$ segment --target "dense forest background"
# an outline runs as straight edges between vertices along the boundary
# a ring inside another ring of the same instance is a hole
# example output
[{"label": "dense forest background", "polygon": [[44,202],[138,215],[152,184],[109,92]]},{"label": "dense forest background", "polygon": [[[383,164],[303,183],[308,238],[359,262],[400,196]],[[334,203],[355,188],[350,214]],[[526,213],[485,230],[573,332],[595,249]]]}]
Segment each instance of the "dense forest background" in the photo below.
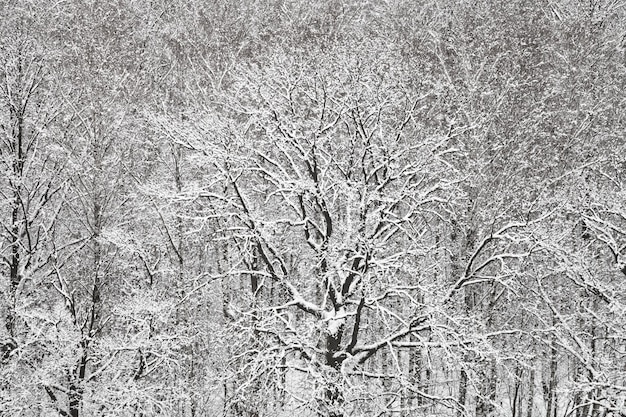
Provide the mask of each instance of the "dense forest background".
[{"label": "dense forest background", "polygon": [[626,2],[615,0],[462,1],[138,0],[0,1],[0,416],[324,416],[410,416],[613,417],[626,415]]}]

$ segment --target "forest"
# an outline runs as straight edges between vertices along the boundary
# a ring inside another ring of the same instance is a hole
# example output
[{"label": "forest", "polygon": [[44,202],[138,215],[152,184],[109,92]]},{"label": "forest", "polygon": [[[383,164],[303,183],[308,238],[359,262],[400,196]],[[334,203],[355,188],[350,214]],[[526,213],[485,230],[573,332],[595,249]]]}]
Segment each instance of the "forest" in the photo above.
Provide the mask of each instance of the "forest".
[{"label": "forest", "polygon": [[307,417],[625,417],[626,409],[626,2],[619,0],[54,0],[0,0],[0,417],[302,416]]}]

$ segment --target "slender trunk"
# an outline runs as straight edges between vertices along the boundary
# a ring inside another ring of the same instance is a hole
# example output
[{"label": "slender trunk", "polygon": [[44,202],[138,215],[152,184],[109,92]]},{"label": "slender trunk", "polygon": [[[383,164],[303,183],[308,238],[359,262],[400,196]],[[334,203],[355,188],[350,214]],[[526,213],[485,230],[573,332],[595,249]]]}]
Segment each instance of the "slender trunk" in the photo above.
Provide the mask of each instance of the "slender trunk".
[{"label": "slender trunk", "polygon": [[[409,364],[409,368],[412,384],[417,387],[418,391],[428,394],[428,388],[429,370],[427,366],[425,366],[424,353],[420,348],[414,348],[410,351]],[[417,394],[417,406],[424,406],[426,402],[426,398],[420,394]],[[424,294],[420,291],[417,298],[419,303],[423,305],[424,303]],[[410,334],[410,342],[417,342],[419,339],[415,334]],[[413,403],[413,398],[411,398],[410,406],[412,409]],[[438,237],[436,240],[436,247],[439,243]]]},{"label": "slender trunk", "polygon": [[579,396],[584,398],[582,399],[583,405],[578,410],[577,416],[580,417],[588,417],[589,415],[590,405],[590,401],[592,398],[592,392],[590,392],[585,395],[584,396],[580,395]]},{"label": "slender trunk", "polygon": [[556,415],[557,407],[556,386],[557,384],[556,375],[558,363],[557,360],[557,350],[555,341],[553,335],[550,350],[550,357],[549,374],[547,383],[544,382],[544,396],[546,403],[546,417],[553,417]]},{"label": "slender trunk", "polygon": [[69,385],[68,404],[68,409],[70,417],[79,417],[84,390],[82,385],[85,377],[88,358],[87,352],[88,346],[88,341],[85,340],[81,343],[82,351],[81,357],[74,373],[73,379]]},{"label": "slender trunk", "polygon": [[[229,313],[231,300],[230,297],[230,290],[227,279],[225,278],[220,281],[222,300],[222,305],[223,319],[226,326],[234,317]],[[215,247],[217,261],[216,264],[218,274],[222,275],[226,269],[227,271],[228,259],[228,248],[224,243],[223,245],[219,245]],[[224,379],[223,386],[223,416],[229,416],[229,407],[228,398],[230,390],[229,389],[228,381]],[[226,344],[224,347],[226,357],[230,360],[232,356],[230,344]]]},{"label": "slender trunk", "polygon": [[[176,213],[176,243],[177,247],[175,249],[178,266],[178,277],[179,295],[181,299],[185,297],[185,293],[183,280],[184,276],[184,259],[183,252],[184,230],[183,220],[180,214],[182,213]],[[174,177],[176,190],[179,195],[182,192],[183,182],[180,166],[182,157],[182,148],[177,145],[173,151],[174,155]]]},{"label": "slender trunk", "polygon": [[[575,410],[575,417],[582,417],[583,407],[582,402],[583,396],[581,390],[577,389],[573,397],[572,401],[573,405],[573,409]],[[578,360],[574,357],[574,368],[572,374],[572,381],[577,383],[582,374],[582,367]]]},{"label": "slender trunk", "polygon": [[461,408],[458,411],[457,416],[461,417],[466,415],[465,410],[467,394],[467,390],[468,378],[466,371],[463,367],[460,372],[459,393],[458,402]]},{"label": "slender trunk", "polygon": [[[603,337],[601,323],[599,324],[594,317],[591,323],[591,354],[592,366],[595,367],[598,365],[598,352],[602,349],[602,345],[601,345]],[[599,416],[599,401],[597,401],[600,396],[600,388],[595,388],[590,393],[590,398],[594,400],[591,410],[591,417],[595,417]],[[593,310],[598,312],[598,298],[594,296],[593,303]],[[591,381],[595,382],[595,377],[590,373],[589,377]]]},{"label": "slender trunk", "polygon": [[10,181],[13,191],[13,198],[11,212],[11,218],[10,239],[9,243],[11,250],[9,270],[10,282],[10,301],[11,303],[6,320],[6,327],[8,332],[11,337],[15,337],[15,311],[17,299],[17,291],[21,280],[20,271],[20,227],[22,220],[20,219],[24,162],[24,151],[23,147],[24,123],[23,108],[12,108],[10,113],[15,125],[12,131],[12,144],[14,153],[13,158],[13,173],[14,179]]},{"label": "slender trunk", "polygon": [[[461,264],[466,258],[469,246],[468,239],[463,238],[463,230],[457,222],[453,220],[450,238],[452,246],[456,248],[452,253],[450,257],[451,269],[451,277],[453,282],[457,281],[463,274],[463,268]],[[471,359],[467,353],[463,355],[463,363],[460,368],[458,399],[459,408],[456,416],[461,417],[466,415],[466,405],[468,390],[468,375],[464,363],[466,363]],[[469,288],[465,288],[463,308],[468,312],[473,306],[471,292]],[[470,234],[468,232],[466,236]]]},{"label": "slender trunk", "polygon": [[591,417],[598,417],[600,414],[599,410],[600,406],[598,399],[600,396],[600,390],[597,388],[592,391],[590,395],[593,400],[595,400],[593,403],[591,410]]},{"label": "slender trunk", "polygon": [[89,356],[90,342],[98,333],[101,320],[101,292],[102,286],[100,268],[102,262],[103,250],[100,240],[103,226],[103,196],[101,188],[102,162],[99,145],[95,141],[92,145],[92,156],[94,160],[95,170],[91,185],[94,193],[92,202],[93,220],[92,236],[93,252],[92,269],[93,277],[88,323],[86,333],[82,335],[82,339],[80,343],[81,356],[70,380],[68,398],[68,414],[72,417],[79,417],[84,393],[84,385]]},{"label": "slender trunk", "polygon": [[14,199],[11,220],[11,239],[10,243],[11,249],[10,274],[11,291],[14,295],[20,282],[19,271],[20,258],[19,247],[19,211],[20,187],[16,186],[14,193]]},{"label": "slender trunk", "polygon": [[[390,406],[388,407],[393,408],[395,397],[390,397],[393,393],[392,381],[390,377],[391,372],[389,368],[392,360],[391,356],[393,352],[389,352],[389,348],[384,348],[381,353],[381,374],[383,374],[383,381],[384,401]],[[394,398],[390,403],[389,398]]]},{"label": "slender trunk", "polygon": [[[452,281],[454,282],[460,278],[463,273],[463,269],[460,262],[465,258],[467,251],[467,241],[463,241],[461,227],[453,220],[453,226],[450,238],[452,245],[458,249],[452,252],[450,257]],[[459,396],[458,398],[459,408],[457,412],[457,417],[462,417],[466,415],[467,388],[468,378],[464,363],[462,363],[459,378]],[[467,310],[471,309],[471,298],[466,288],[463,307]],[[470,356],[466,353],[463,357],[463,362],[467,362]]]},{"label": "slender trunk", "polygon": [[[412,348],[409,352],[409,376],[411,384],[421,390],[422,388],[421,371],[422,373],[422,356],[420,350],[417,348]],[[414,405],[414,396],[410,394],[407,406],[412,409]],[[421,395],[417,394],[417,405],[419,406],[423,405],[423,399]],[[410,337],[410,341],[413,342],[417,341],[418,339],[415,335],[411,334]]]},{"label": "slender trunk", "polygon": [[533,367],[530,371],[529,380],[529,387],[527,400],[527,404],[526,417],[533,417],[534,404],[534,400],[535,390],[534,392],[535,384],[535,370]]},{"label": "slender trunk", "polygon": [[522,395],[521,395],[523,371],[521,367],[517,366],[515,370],[514,387],[514,393],[512,403],[512,417],[518,417],[521,412],[521,401]]},{"label": "slender trunk", "polygon": [[[426,352],[426,365],[423,359],[423,362],[422,362],[425,369],[424,372],[424,376],[422,380],[422,385],[424,393],[429,394],[430,394],[429,384],[432,379],[432,371],[428,364],[428,355]],[[422,405],[427,404],[427,400],[426,398],[422,398],[422,402],[421,403]],[[429,409],[432,409],[432,402],[428,403],[430,404]]]}]

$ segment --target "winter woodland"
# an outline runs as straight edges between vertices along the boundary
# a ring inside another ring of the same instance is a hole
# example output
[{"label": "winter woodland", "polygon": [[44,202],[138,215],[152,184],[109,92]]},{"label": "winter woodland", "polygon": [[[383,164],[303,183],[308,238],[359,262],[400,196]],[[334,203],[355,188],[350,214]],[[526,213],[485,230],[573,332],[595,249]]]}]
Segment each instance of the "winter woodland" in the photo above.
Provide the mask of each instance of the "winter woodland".
[{"label": "winter woodland", "polygon": [[0,0],[0,417],[208,416],[625,417],[626,407],[626,2],[617,0],[412,1],[286,0]]}]

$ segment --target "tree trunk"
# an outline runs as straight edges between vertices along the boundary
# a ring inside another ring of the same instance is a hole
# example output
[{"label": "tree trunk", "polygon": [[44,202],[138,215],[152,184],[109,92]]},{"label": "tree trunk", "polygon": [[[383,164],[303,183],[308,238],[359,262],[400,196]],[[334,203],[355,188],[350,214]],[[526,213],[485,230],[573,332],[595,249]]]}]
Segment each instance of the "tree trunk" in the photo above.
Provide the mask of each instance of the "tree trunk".
[{"label": "tree trunk", "polygon": [[495,365],[495,361],[489,361],[488,363],[480,364],[482,368],[480,374],[479,389],[480,391],[476,399],[476,417],[488,417],[492,415],[494,408],[494,404],[496,393]]},{"label": "tree trunk", "polygon": [[529,378],[529,388],[527,400],[527,404],[526,417],[533,417],[534,406],[535,384],[535,369],[531,367]]},{"label": "tree trunk", "polygon": [[84,339],[81,342],[81,357],[74,371],[69,385],[68,402],[68,414],[72,417],[79,417],[84,391],[83,383],[86,375],[86,371],[88,360],[88,356],[89,340]]},{"label": "tree trunk", "polygon": [[[102,287],[100,266],[102,262],[103,250],[100,240],[103,227],[103,192],[101,184],[102,166],[102,157],[100,146],[94,137],[92,145],[92,153],[95,169],[92,179],[93,201],[92,199],[93,222],[92,230],[93,258],[91,267],[93,276],[93,281],[91,285],[91,297],[86,333],[81,334],[82,338],[80,344],[81,356],[70,380],[68,398],[68,414],[72,417],[79,417],[84,393],[84,385],[89,357],[90,341],[94,338],[100,329],[98,327],[101,321]],[[74,317],[76,323],[77,317]]]},{"label": "tree trunk", "polygon": [[[9,181],[9,183],[13,190],[13,198],[11,210],[11,222],[9,244],[11,248],[9,265],[10,287],[10,304],[8,313],[6,319],[6,326],[8,333],[11,337],[15,337],[15,313],[17,293],[21,279],[20,272],[20,228],[22,221],[20,218],[25,157],[24,150],[24,116],[25,108],[12,103],[10,107],[10,120],[14,125],[11,130],[11,145],[13,153],[13,160],[12,167],[14,179]],[[22,68],[20,63],[18,76],[22,76],[21,72]]]},{"label": "tree trunk", "polygon": [[[421,376],[422,368],[422,357],[420,349],[416,348],[412,348],[409,352],[409,376],[411,384],[421,390],[423,385]],[[414,405],[414,395],[410,394],[409,393],[409,397],[407,406],[412,409]],[[418,393],[416,396],[418,406],[423,405],[423,398]],[[409,339],[412,343],[418,340],[418,339],[415,335],[411,334]]]},{"label": "tree trunk", "polygon": [[521,404],[522,394],[521,396],[523,369],[518,365],[515,370],[514,387],[514,394],[512,404],[512,417],[519,417],[521,410]]},{"label": "tree trunk", "polygon": [[466,371],[463,367],[460,372],[459,393],[458,402],[461,408],[457,412],[458,417],[462,417],[466,415],[465,409],[467,393],[467,387],[468,379]]},{"label": "tree trunk", "polygon": [[555,417],[557,410],[557,401],[556,392],[557,378],[556,374],[558,365],[557,358],[557,351],[556,344],[553,336],[550,349],[550,360],[548,381],[544,383],[544,396],[546,403],[546,417]]}]

